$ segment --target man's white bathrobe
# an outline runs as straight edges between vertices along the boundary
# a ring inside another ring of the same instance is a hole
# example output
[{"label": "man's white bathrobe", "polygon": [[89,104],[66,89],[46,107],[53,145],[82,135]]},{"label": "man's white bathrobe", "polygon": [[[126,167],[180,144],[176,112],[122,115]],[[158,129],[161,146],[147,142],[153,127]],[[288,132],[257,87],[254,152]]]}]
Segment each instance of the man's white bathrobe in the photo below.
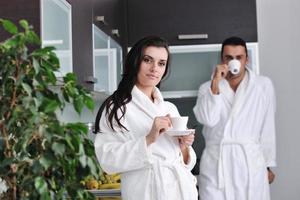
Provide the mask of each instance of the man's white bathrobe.
[{"label": "man's white bathrobe", "polygon": [[198,121],[204,125],[203,130],[206,146],[201,159],[200,166],[200,176],[199,191],[201,200],[266,200],[270,199],[267,172],[267,167],[272,167],[276,165],[275,156],[275,126],[274,122],[275,104],[275,96],[273,86],[270,80],[265,77],[256,75],[248,69],[235,94],[225,79],[219,83],[220,95],[215,95],[211,93],[211,81],[207,82],[200,86],[198,96],[197,102],[193,110]]},{"label": "man's white bathrobe", "polygon": [[129,131],[122,131],[115,125],[116,133],[109,127],[104,110],[100,122],[100,128],[102,132],[96,135],[95,144],[95,149],[98,160],[102,169],[108,173],[121,173],[121,191],[123,200],[197,200],[196,178],[191,174],[191,169],[195,164],[196,156],[194,151],[190,146],[190,160],[187,166],[184,163],[180,148],[179,149],[178,139],[165,134],[161,134],[156,142],[147,147],[145,137],[150,131],[155,117],[169,114],[172,116],[179,116],[177,108],[172,104],[163,100],[161,94],[157,88],[154,93],[155,97],[154,103],[142,92],[135,86],[132,91],[132,101],[126,105],[126,113],[121,122]]}]

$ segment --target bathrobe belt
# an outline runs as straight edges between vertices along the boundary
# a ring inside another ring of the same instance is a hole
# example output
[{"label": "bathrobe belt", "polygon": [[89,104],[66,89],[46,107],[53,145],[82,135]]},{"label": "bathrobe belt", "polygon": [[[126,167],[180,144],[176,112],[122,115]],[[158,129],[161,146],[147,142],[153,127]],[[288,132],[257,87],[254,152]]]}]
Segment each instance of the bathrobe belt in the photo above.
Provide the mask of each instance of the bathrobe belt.
[{"label": "bathrobe belt", "polygon": [[210,141],[206,143],[207,148],[208,147],[212,145],[218,145],[220,146],[219,150],[218,167],[218,188],[220,189],[224,189],[226,181],[225,182],[224,171],[223,152],[223,147],[226,145],[238,145],[240,146],[245,157],[246,163],[248,170],[248,200],[250,200],[251,195],[250,188],[252,188],[252,176],[253,178],[251,163],[249,156],[249,153],[246,148],[246,145],[259,145],[259,143],[255,141],[248,139],[250,140],[230,139],[225,139],[225,138],[220,141],[221,142],[215,141]]},{"label": "bathrobe belt", "polygon": [[[190,184],[191,183],[191,181],[186,181],[189,179],[187,179],[185,170],[187,170],[182,165],[179,160],[175,160],[174,162],[166,162],[164,161],[160,162],[152,163],[152,167],[151,167],[153,171],[152,175],[154,176],[154,183],[152,183],[155,188],[153,189],[155,190],[154,194],[155,194],[153,198],[156,200],[164,200],[169,197],[166,197],[163,191],[164,190],[163,185],[164,187],[163,181],[164,183],[163,169],[166,168],[173,172],[178,183],[180,191],[181,196],[182,197],[178,199],[187,200],[192,199],[190,198],[191,192],[192,191],[194,190],[193,187],[196,188],[196,179],[194,185]],[[192,188],[191,189],[191,191],[189,191],[183,191],[183,188]],[[190,183],[189,187],[186,186],[189,185]]]}]

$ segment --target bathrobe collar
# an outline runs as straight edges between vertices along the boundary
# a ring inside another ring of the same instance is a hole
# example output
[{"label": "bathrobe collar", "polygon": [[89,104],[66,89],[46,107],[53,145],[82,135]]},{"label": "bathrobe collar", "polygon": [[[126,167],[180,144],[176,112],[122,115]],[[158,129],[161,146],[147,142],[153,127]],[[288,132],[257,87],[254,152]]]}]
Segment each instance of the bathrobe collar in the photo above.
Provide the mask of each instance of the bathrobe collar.
[{"label": "bathrobe collar", "polygon": [[165,110],[163,97],[158,88],[154,87],[154,89],[152,95],[154,98],[154,102],[151,101],[148,96],[141,91],[137,86],[134,86],[132,90],[132,102],[135,104],[142,110],[150,117],[154,119],[157,116],[162,116],[166,115],[166,111]]}]

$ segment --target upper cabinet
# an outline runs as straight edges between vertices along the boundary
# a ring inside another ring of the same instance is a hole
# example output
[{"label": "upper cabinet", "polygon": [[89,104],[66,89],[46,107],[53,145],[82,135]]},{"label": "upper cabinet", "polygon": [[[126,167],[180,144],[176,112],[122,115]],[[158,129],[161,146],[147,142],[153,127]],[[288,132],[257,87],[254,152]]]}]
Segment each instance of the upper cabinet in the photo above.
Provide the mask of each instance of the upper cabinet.
[{"label": "upper cabinet", "polygon": [[69,72],[73,72],[72,49],[72,14],[71,5],[65,0],[41,0],[41,39],[43,47],[49,46],[53,46],[56,48],[55,52],[60,60],[60,73],[62,74],[57,74],[57,76],[62,76]]},{"label": "upper cabinet", "polygon": [[[164,98],[174,98],[193,97],[197,96],[199,86],[203,83],[211,79],[211,76],[215,67],[220,61],[221,55],[220,57],[221,44],[210,44],[208,45],[196,45],[170,46],[171,60],[171,68],[169,76],[161,82],[160,88],[163,94]],[[247,45],[249,60],[247,67],[251,69],[254,73],[259,74],[258,55],[258,43],[247,43]]]},{"label": "upper cabinet", "polygon": [[[256,7],[255,0],[228,0],[224,1],[216,0],[162,0],[127,0],[128,18],[128,45],[131,46],[140,38],[152,34],[163,37],[168,40],[171,45],[207,44],[216,44],[220,43],[226,38],[233,35],[241,37],[248,42],[257,42]],[[196,37],[201,39],[191,39]]]},{"label": "upper cabinet", "polygon": [[127,26],[126,5],[126,1],[122,0],[93,0],[93,14],[94,22],[96,25],[98,27],[104,32],[120,44],[126,44],[127,42]]},{"label": "upper cabinet", "polygon": [[96,80],[94,86],[94,91],[99,92],[106,94],[112,94],[112,92],[116,90],[117,86],[118,77],[120,77],[122,66],[122,49],[120,45],[109,36],[97,27],[98,26],[93,25],[93,56],[94,54],[93,61],[94,65],[93,66],[93,76]]}]

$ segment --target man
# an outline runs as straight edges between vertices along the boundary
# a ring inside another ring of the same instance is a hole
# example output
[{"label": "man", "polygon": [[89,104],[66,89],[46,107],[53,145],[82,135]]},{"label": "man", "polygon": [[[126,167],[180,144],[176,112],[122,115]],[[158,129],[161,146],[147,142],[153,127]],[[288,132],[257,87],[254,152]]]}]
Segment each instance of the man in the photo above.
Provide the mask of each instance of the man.
[{"label": "man", "polygon": [[[237,37],[232,37],[225,40],[222,45],[221,56],[222,64],[217,65],[211,80],[200,86],[198,96],[197,102],[193,110],[198,121],[204,125],[203,130],[206,146],[202,156],[200,166],[199,191],[201,200],[270,200],[269,185],[274,179],[274,175],[270,168],[276,166],[275,143],[275,124],[274,120],[275,106],[275,96],[272,83],[269,78],[257,75],[247,67],[248,59],[247,49],[245,41]],[[228,63],[234,59],[240,61],[240,72],[234,73],[229,70]]]}]

